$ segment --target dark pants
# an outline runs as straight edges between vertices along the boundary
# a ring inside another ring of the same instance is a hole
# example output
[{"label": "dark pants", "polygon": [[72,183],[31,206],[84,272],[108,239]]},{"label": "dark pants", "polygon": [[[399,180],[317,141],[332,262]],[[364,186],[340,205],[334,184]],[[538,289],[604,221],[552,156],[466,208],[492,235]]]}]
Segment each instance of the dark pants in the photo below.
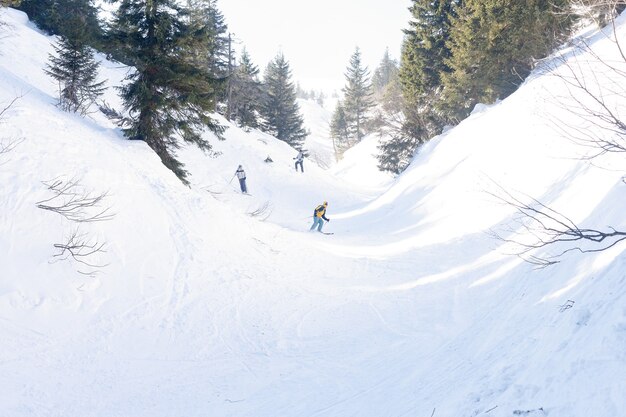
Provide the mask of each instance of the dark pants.
[{"label": "dark pants", "polygon": [[302,173],[303,171],[303,162],[301,161],[296,161],[295,164],[295,168],[297,172],[298,168],[298,164],[300,166],[301,170]]},{"label": "dark pants", "polygon": [[242,178],[240,179],[239,180],[240,185],[242,193],[247,193],[247,189],[246,184],[245,182],[246,178]]}]

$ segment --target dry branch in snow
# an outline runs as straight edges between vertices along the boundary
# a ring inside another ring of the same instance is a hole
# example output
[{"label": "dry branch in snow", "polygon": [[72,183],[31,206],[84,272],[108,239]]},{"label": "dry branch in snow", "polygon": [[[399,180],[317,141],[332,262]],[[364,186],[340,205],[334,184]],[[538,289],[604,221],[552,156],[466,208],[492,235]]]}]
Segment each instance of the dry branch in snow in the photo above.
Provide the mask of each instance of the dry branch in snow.
[{"label": "dry branch in snow", "polygon": [[[101,268],[107,265],[94,263],[89,260],[93,255],[104,252],[105,243],[99,242],[94,239],[90,239],[86,233],[80,233],[79,228],[75,228],[63,242],[52,245],[60,251],[53,256],[59,260],[65,260],[70,258],[83,265],[92,268]],[[78,271],[87,275],[92,275],[98,272],[93,270],[88,272]]]},{"label": "dry branch in snow", "polygon": [[[499,240],[512,244],[516,248],[514,254],[531,263],[540,267],[544,267],[558,263],[561,257],[567,253],[574,251],[585,253],[600,252],[612,247],[626,239],[626,231],[621,231],[609,226],[604,231],[591,228],[582,228],[566,216],[531,197],[527,196],[523,199],[515,196],[500,187],[499,193],[489,193],[506,204],[515,208],[517,212],[513,222],[518,227],[514,228],[510,226],[508,230],[513,237],[508,239],[500,233],[492,231],[492,236]],[[536,250],[550,246],[555,246],[565,244],[565,248],[552,255],[541,256],[535,255]],[[590,247],[581,247],[583,242],[590,242],[594,244]]]},{"label": "dry branch in snow", "polygon": [[[74,224],[84,224],[111,220],[115,216],[110,211],[112,207],[102,205],[108,193],[94,194],[83,187],[78,179],[74,178],[67,180],[60,177],[52,180],[43,182],[52,193],[52,196],[36,203],[38,208],[59,214]],[[92,237],[87,233],[79,231],[79,226],[74,226],[69,235],[60,243],[52,244],[59,251],[53,256],[55,261],[71,259],[82,265],[78,269],[79,273],[92,276],[97,273],[99,269],[107,265],[91,260],[97,255],[105,252],[104,248],[106,243]],[[84,266],[92,268],[88,271],[81,270]]]},{"label": "dry branch in snow", "polygon": [[51,211],[61,215],[71,221],[81,223],[104,221],[112,219],[114,215],[110,213],[111,207],[101,207],[103,201],[108,193],[94,194],[84,189],[78,180],[74,178],[67,180],[57,178],[52,180],[42,182],[54,194],[50,198],[42,200],[36,203],[38,208]]}]

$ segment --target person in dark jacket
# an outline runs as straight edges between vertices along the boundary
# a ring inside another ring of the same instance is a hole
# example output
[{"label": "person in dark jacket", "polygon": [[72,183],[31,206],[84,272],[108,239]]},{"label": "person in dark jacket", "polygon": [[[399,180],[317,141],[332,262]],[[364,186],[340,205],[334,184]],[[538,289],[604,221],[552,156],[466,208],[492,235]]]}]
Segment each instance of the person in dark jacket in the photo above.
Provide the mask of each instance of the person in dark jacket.
[{"label": "person in dark jacket", "polygon": [[304,155],[302,151],[299,151],[298,155],[294,158],[296,160],[295,165],[295,170],[298,171],[298,166],[299,164],[302,173],[304,172],[303,169],[303,163]]},{"label": "person in dark jacket", "polygon": [[242,165],[239,165],[238,168],[235,173],[239,181],[241,190],[243,193],[247,193],[246,180],[246,175]]},{"label": "person in dark jacket", "polygon": [[315,208],[313,217],[314,221],[312,227],[311,225],[310,231],[313,231],[317,227],[318,232],[321,232],[324,223],[323,220],[329,223],[330,219],[326,218],[325,215],[328,204],[325,200],[323,203]]}]

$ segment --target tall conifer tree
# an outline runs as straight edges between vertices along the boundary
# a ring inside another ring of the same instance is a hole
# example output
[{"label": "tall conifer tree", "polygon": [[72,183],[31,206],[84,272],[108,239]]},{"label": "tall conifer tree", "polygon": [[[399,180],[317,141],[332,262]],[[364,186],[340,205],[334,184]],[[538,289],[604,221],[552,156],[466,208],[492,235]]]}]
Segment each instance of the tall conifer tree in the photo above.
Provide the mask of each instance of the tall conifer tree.
[{"label": "tall conifer tree", "polygon": [[258,116],[263,97],[261,83],[258,78],[259,70],[257,66],[253,64],[250,56],[244,48],[240,59],[231,78],[231,84],[232,88],[231,97],[231,113],[230,118],[238,123],[242,126],[253,128],[259,127]]},{"label": "tall conifer tree", "polygon": [[217,6],[217,0],[189,0],[191,5],[190,8],[194,13],[201,13],[201,20],[205,23],[206,29],[207,64],[213,77],[218,78],[225,78],[229,75],[229,39],[228,28],[224,16]]},{"label": "tall conifer tree", "polygon": [[365,134],[364,129],[368,116],[367,111],[373,106],[372,95],[372,89],[369,77],[369,70],[362,64],[360,49],[357,47],[350,59],[349,65],[345,74],[346,84],[343,90],[344,94],[344,109],[348,123],[348,127],[353,144],[361,140]]},{"label": "tall conifer tree", "polygon": [[405,30],[405,39],[403,44],[401,64],[399,74],[402,93],[401,102],[403,117],[400,129],[393,130],[390,138],[380,145],[379,168],[396,173],[405,169],[418,146],[440,132],[446,121],[444,115],[439,111],[440,103],[441,75],[449,71],[447,61],[450,56],[450,50],[447,45],[451,31],[451,21],[462,4],[462,0],[413,0],[411,11],[412,19],[409,23],[409,29]]},{"label": "tall conifer tree", "polygon": [[450,71],[447,62],[451,54],[448,44],[452,27],[452,20],[464,3],[460,0],[414,0],[411,9],[412,19],[409,23],[409,29],[404,31],[405,35],[402,51],[402,59],[400,71],[403,93],[408,105],[420,105],[426,97],[432,95],[441,86],[441,74],[445,73]]},{"label": "tall conifer tree", "polygon": [[46,73],[56,80],[59,85],[59,107],[67,111],[85,114],[89,108],[104,91],[104,81],[97,81],[98,64],[94,58],[94,52],[88,44],[90,37],[86,21],[78,13],[67,19],[70,25],[65,31],[65,35],[60,36],[58,42],[54,47],[56,55],[50,55]]},{"label": "tall conifer tree", "polygon": [[374,72],[372,79],[372,88],[377,100],[383,94],[385,87],[397,77],[399,69],[397,61],[395,59],[391,59],[387,48],[379,65]]},{"label": "tall conifer tree", "polygon": [[333,145],[336,157],[339,159],[345,150],[349,149],[349,138],[348,123],[342,101],[338,101],[331,120],[330,127],[330,135],[333,140]]},{"label": "tall conifer tree", "polygon": [[187,0],[191,24],[197,28],[201,28],[203,40],[198,43],[199,48],[195,48],[194,62],[207,68],[211,76],[215,80],[214,87],[216,92],[214,110],[224,115],[229,119],[228,110],[228,105],[218,105],[228,103],[229,96],[230,80],[233,69],[234,56],[231,51],[228,29],[224,16],[218,7],[217,0]]},{"label": "tall conifer tree", "polygon": [[370,119],[367,124],[367,130],[371,132],[376,132],[382,137],[391,129],[397,129],[397,123],[401,110],[398,106],[402,103],[400,86],[399,81],[399,69],[397,61],[390,57],[388,50],[386,50],[382,60],[374,72],[372,79],[373,98],[376,104],[370,115]]},{"label": "tall conifer tree", "polygon": [[98,16],[98,11],[94,4],[94,0],[20,0],[18,8],[28,14],[29,18],[41,29],[49,34],[63,36],[67,38],[74,36],[71,32],[75,30],[76,18],[78,15],[81,20],[80,24],[84,29],[85,43],[93,47],[99,47],[103,32]]},{"label": "tall conifer tree", "polygon": [[283,54],[279,53],[267,66],[264,76],[265,99],[261,108],[261,113],[263,120],[262,126],[264,130],[277,138],[286,142],[297,149],[301,149],[302,144],[308,133],[304,127],[304,121],[300,113],[299,107],[296,101],[296,90],[291,78],[291,72],[288,63]]},{"label": "tall conifer tree", "polygon": [[561,11],[567,9],[569,0],[522,0],[513,2],[506,0],[465,0],[463,8],[453,22],[453,28],[449,43],[451,57],[446,61],[451,70],[443,75],[444,93],[443,108],[449,117],[460,119],[468,115],[477,102],[489,103],[504,98],[513,92],[529,74],[536,59],[547,56],[569,33],[572,18]]},{"label": "tall conifer tree", "polygon": [[128,139],[145,141],[159,156],[164,164],[186,184],[187,172],[176,158],[175,151],[179,146],[179,140],[197,144],[201,149],[210,150],[210,145],[201,135],[203,129],[207,127],[218,135],[224,130],[208,113],[214,108],[215,86],[214,80],[206,67],[200,66],[189,57],[197,56],[197,51],[203,48],[206,27],[199,27],[190,23],[189,12],[174,0],[123,0],[112,23],[110,35],[123,50],[125,56],[132,57],[136,69],[127,76],[126,83],[120,90],[128,116],[124,128],[124,134]]}]

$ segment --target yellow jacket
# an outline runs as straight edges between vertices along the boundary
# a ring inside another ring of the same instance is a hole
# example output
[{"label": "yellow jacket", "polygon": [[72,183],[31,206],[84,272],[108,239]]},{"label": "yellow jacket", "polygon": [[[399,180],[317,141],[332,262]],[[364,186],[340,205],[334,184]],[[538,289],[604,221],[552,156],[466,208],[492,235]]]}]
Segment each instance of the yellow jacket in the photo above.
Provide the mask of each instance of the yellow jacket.
[{"label": "yellow jacket", "polygon": [[324,205],[318,205],[314,211],[314,217],[322,218],[325,220],[327,220],[325,216],[326,208],[326,206]]}]

